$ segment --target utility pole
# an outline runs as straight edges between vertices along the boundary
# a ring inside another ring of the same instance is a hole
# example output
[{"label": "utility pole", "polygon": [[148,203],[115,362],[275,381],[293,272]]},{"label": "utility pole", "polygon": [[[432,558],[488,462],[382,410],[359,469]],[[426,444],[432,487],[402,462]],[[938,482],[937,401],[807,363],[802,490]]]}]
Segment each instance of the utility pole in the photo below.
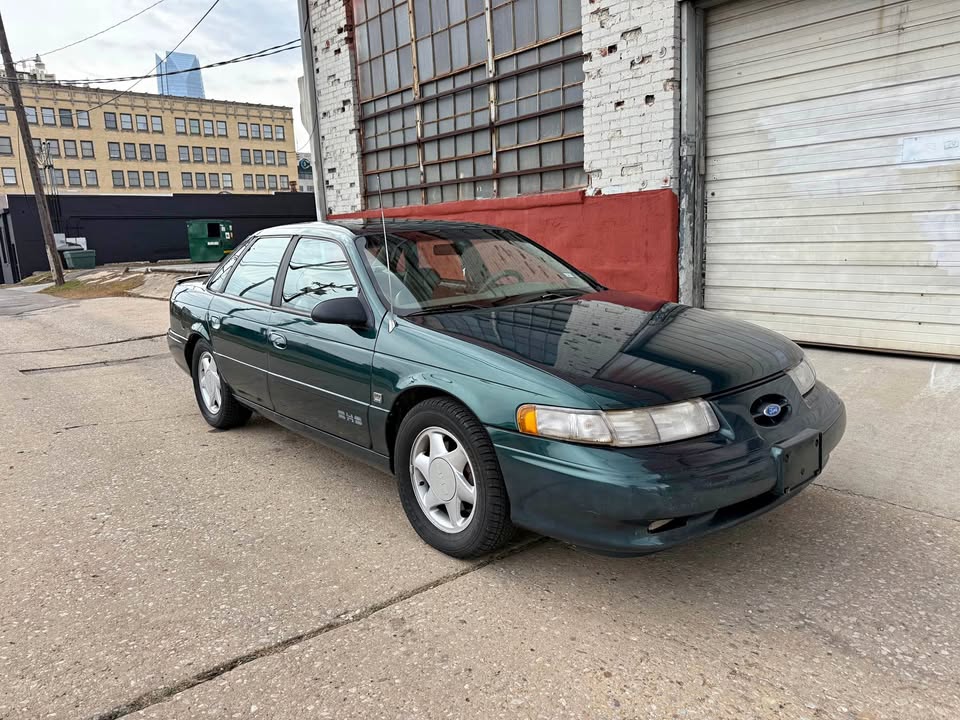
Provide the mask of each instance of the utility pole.
[{"label": "utility pole", "polygon": [[[52,276],[56,285],[64,285],[63,271],[55,242],[51,218],[43,189],[43,185],[33,146],[17,75],[1,14],[0,15],[0,52],[3,58],[5,72],[21,135],[23,148],[30,172],[45,245]],[[25,178],[21,178],[21,182],[25,182]]]}]

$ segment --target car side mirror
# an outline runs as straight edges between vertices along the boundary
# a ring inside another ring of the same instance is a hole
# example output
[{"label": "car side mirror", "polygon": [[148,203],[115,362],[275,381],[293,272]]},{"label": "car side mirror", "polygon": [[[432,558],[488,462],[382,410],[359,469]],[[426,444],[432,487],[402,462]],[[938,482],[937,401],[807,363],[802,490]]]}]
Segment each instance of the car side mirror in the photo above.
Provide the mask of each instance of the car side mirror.
[{"label": "car side mirror", "polygon": [[345,297],[343,298],[334,298],[318,303],[311,312],[311,319],[318,323],[346,325],[352,327],[366,327],[368,323],[368,316],[365,308],[359,297]]}]

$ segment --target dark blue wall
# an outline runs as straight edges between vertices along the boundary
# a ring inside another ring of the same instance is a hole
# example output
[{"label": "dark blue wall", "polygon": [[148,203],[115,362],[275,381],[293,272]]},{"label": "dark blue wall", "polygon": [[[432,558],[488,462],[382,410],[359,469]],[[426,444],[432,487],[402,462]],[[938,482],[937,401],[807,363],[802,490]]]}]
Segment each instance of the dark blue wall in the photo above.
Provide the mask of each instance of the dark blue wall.
[{"label": "dark blue wall", "polygon": [[[232,220],[238,241],[256,231],[272,226],[316,219],[313,193],[282,193],[272,195],[213,194],[177,194],[170,196],[106,195],[61,195],[57,198],[59,221],[56,229],[69,237],[82,236],[87,238],[88,247],[97,251],[97,264],[178,259],[188,258],[186,222],[192,219]],[[48,268],[34,196],[8,195],[10,215],[22,277]]]}]

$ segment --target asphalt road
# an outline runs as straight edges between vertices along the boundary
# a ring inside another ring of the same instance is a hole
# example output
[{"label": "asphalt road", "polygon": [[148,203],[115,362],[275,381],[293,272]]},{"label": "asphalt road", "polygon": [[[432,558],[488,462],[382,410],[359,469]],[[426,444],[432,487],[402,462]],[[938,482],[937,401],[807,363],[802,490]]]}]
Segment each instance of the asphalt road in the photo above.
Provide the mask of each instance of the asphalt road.
[{"label": "asphalt road", "polygon": [[241,429],[215,433],[196,412],[189,380],[165,354],[166,305],[155,300],[116,298],[28,307],[15,291],[0,291],[0,718],[626,718],[859,718],[960,718],[960,486],[955,467],[960,438],[960,368],[957,364],[814,350],[819,373],[847,399],[851,426],[820,482],[783,507],[751,523],[655,556],[616,561],[586,554],[553,541],[527,536],[503,555],[471,563],[449,559],[424,546],[405,522],[392,479],[260,419]]}]

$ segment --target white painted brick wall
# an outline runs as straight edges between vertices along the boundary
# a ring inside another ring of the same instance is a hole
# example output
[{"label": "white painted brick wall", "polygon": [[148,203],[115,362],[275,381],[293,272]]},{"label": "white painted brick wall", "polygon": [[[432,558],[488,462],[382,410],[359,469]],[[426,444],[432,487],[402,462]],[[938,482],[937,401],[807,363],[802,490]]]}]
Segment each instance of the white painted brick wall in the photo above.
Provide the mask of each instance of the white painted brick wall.
[{"label": "white painted brick wall", "polygon": [[313,0],[310,4],[310,21],[314,51],[314,69],[316,73],[317,105],[319,116],[327,207],[330,213],[345,213],[360,210],[362,189],[360,148],[358,143],[359,111],[351,44],[347,41],[352,34],[343,0]]},{"label": "white painted brick wall", "polygon": [[582,28],[584,56],[584,166],[589,178],[588,192],[608,194],[666,188],[677,190],[678,154],[676,143],[679,131],[679,12],[676,0],[585,0],[582,4]]}]

